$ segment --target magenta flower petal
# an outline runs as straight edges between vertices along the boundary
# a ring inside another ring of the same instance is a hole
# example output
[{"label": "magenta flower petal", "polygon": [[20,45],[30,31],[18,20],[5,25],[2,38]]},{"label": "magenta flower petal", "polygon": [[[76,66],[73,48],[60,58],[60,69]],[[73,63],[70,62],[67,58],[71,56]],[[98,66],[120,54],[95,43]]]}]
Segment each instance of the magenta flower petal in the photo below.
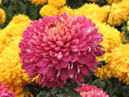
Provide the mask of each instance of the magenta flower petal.
[{"label": "magenta flower petal", "polygon": [[47,66],[45,67],[43,67],[38,70],[38,73],[42,74],[40,73],[46,73],[48,71],[49,67]]},{"label": "magenta flower petal", "polygon": [[61,79],[62,80],[67,80],[68,78],[68,70],[67,72],[64,68],[62,71],[61,69],[61,77],[60,75]]},{"label": "magenta flower petal", "polygon": [[39,67],[43,67],[47,66],[48,62],[43,60],[40,60],[36,65]]},{"label": "magenta flower petal", "polygon": [[30,27],[29,27],[24,31],[22,36],[23,38],[20,43],[19,46],[21,50],[20,56],[22,60],[23,65],[22,67],[30,76],[32,78],[39,74],[40,76],[38,80],[38,82],[44,86],[50,87],[52,86],[54,87],[59,86],[59,87],[63,86],[66,82],[69,77],[73,83],[75,80],[75,82],[79,83],[83,82],[83,75],[89,76],[89,70],[94,71],[97,69],[97,65],[96,57],[101,56],[104,54],[104,50],[100,44],[102,40],[102,34],[96,32],[99,30],[91,20],[84,17],[85,16],[77,17],[71,17],[66,13],[65,13],[61,15],[51,16],[44,17],[43,19],[39,19],[39,21],[35,21],[32,23],[30,23]]},{"label": "magenta flower petal", "polygon": [[81,69],[81,71],[84,75],[89,76],[90,74],[87,67],[83,66]]}]

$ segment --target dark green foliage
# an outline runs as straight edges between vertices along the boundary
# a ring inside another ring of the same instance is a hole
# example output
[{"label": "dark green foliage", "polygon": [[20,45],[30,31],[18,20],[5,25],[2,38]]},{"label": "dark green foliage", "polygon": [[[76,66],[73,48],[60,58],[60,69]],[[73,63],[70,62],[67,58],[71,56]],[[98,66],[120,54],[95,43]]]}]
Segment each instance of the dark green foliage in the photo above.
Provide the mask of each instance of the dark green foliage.
[{"label": "dark green foliage", "polygon": [[[40,85],[36,84],[30,85],[32,84],[30,84],[25,87],[25,91],[28,90],[30,90],[32,94],[36,95],[38,95],[34,97],[69,97],[67,96],[74,97],[81,97],[79,93],[75,91],[75,88],[77,88],[81,87],[81,83],[80,85],[75,83],[71,83],[70,79],[68,79],[67,83],[61,88],[57,87],[55,88],[51,88],[53,87],[49,88],[45,87],[43,89]],[[129,97],[129,85],[123,84],[122,83],[118,81],[119,80],[114,78],[110,79],[107,79],[101,80],[97,78],[93,75],[93,74],[92,72],[90,77],[83,77],[85,78],[85,82],[83,83],[96,86],[99,88],[103,88],[105,92],[106,91],[109,95],[111,97]]]},{"label": "dark green foliage", "polygon": [[127,28],[127,23],[125,22],[121,28],[122,29],[120,30],[125,32],[124,37],[125,35],[125,40],[129,40],[129,30]]},{"label": "dark green foliage", "polygon": [[0,24],[0,28],[4,28],[10,21],[14,15],[20,14],[24,14],[28,16],[30,16],[28,17],[32,20],[36,20],[40,18],[41,18],[39,14],[39,11],[42,6],[41,5],[35,6],[35,5],[30,3],[30,2],[27,1],[29,0],[3,0],[3,2],[1,6],[0,4],[0,8],[3,8],[5,10],[6,14],[6,22],[1,26]]}]

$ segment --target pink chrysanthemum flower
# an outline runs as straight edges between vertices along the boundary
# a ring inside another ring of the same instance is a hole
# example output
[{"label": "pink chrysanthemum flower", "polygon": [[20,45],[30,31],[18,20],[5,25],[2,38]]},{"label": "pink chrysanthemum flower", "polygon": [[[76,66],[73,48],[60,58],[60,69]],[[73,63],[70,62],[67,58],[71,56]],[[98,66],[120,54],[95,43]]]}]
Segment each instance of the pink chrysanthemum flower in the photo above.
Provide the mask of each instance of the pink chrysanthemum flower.
[{"label": "pink chrysanthemum flower", "polygon": [[98,88],[95,86],[84,84],[83,83],[82,87],[78,88],[76,88],[76,91],[78,91],[82,97],[109,97],[107,93],[103,91],[103,89],[102,88]]},{"label": "pink chrysanthemum flower", "polygon": [[0,82],[0,97],[14,97],[14,93],[10,90],[8,90],[8,88],[4,85],[2,85],[4,84]]},{"label": "pink chrysanthemum flower", "polygon": [[83,82],[83,74],[87,76],[89,76],[89,70],[94,71],[97,69],[96,63],[97,65],[96,57],[104,54],[104,52],[102,48],[103,47],[98,44],[102,41],[102,34],[97,33],[98,29],[92,22],[91,20],[87,19],[83,16],[79,17],[71,17],[66,13],[65,13],[61,15],[51,16],[44,17],[43,19],[39,19],[39,21],[35,21],[32,23],[30,25],[23,33],[22,37],[23,37],[19,45],[21,50],[20,56],[22,60],[23,64],[22,68],[30,75],[30,78],[34,78],[35,76],[40,75],[38,81],[43,87],[45,86],[49,87],[54,86],[52,87],[60,86],[60,87],[64,85],[64,84],[67,80],[69,77],[74,83],[74,81],[78,83]]}]

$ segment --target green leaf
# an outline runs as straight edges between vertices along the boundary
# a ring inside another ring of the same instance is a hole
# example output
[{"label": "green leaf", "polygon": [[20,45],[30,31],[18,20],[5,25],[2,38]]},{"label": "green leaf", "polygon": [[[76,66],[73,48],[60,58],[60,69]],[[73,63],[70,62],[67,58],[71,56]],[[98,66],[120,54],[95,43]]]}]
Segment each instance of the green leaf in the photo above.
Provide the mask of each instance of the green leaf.
[{"label": "green leaf", "polygon": [[47,97],[45,96],[49,93],[45,91],[41,91],[36,97]]},{"label": "green leaf", "polygon": [[70,91],[70,97],[81,97],[79,93],[75,91]]},{"label": "green leaf", "polygon": [[68,97],[68,96],[64,94],[60,94],[55,97]]},{"label": "green leaf", "polygon": [[115,95],[113,96],[111,97],[119,97]]},{"label": "green leaf", "polygon": [[19,9],[20,14],[21,13],[25,13],[26,8],[25,4],[24,4],[21,2],[19,2],[19,6],[20,4]]},{"label": "green leaf", "polygon": [[57,93],[57,89],[53,88],[51,91],[52,96],[53,95]]},{"label": "green leaf", "polygon": [[98,87],[99,88],[105,88],[106,84],[105,86],[105,82],[100,80],[101,79],[97,79],[91,83],[93,84],[91,85],[94,85]]},{"label": "green leaf", "polygon": [[125,34],[125,39],[128,40],[129,40],[129,32],[128,30]]},{"label": "green leaf", "polygon": [[104,80],[106,84],[106,91],[109,93],[111,93],[111,89],[113,88],[111,81],[107,79]]},{"label": "green leaf", "polygon": [[123,31],[127,31],[127,26],[124,26],[120,29]]}]

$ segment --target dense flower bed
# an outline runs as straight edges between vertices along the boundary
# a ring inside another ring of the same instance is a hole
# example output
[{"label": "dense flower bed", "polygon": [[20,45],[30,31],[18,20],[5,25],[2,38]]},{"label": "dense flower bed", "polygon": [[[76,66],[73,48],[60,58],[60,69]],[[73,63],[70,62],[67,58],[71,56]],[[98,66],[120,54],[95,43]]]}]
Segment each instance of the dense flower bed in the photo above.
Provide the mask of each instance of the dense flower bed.
[{"label": "dense flower bed", "polygon": [[0,0],[0,74],[0,97],[128,97],[129,95],[129,54],[129,0]]}]

